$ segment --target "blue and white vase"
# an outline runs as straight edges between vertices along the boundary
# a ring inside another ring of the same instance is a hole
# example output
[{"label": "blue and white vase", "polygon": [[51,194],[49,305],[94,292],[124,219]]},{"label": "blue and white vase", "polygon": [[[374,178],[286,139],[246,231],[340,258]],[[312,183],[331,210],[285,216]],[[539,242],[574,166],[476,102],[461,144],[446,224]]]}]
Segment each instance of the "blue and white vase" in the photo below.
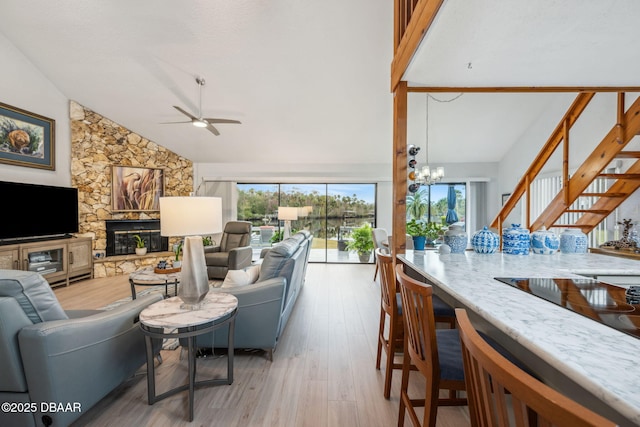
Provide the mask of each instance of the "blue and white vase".
[{"label": "blue and white vase", "polygon": [[543,226],[541,229],[531,233],[531,250],[536,254],[548,255],[553,254],[559,249],[560,244],[560,240],[558,236],[553,232],[545,229]]},{"label": "blue and white vase", "polygon": [[560,252],[568,254],[580,254],[587,253],[588,241],[587,235],[578,229],[565,229],[560,235]]},{"label": "blue and white vase", "polygon": [[512,224],[510,228],[503,230],[503,234],[502,238],[503,244],[503,253],[514,255],[528,255],[530,246],[530,235],[529,230],[520,227],[520,224]]},{"label": "blue and white vase", "polygon": [[444,234],[444,243],[451,248],[451,253],[464,253],[466,249],[468,241],[467,236],[464,230],[461,226],[457,225],[450,225],[448,230]]},{"label": "blue and white vase", "polygon": [[500,243],[500,237],[495,233],[489,230],[487,226],[484,226],[483,229],[475,232],[472,237],[472,245],[475,252],[483,254],[491,254],[496,252],[499,247]]}]

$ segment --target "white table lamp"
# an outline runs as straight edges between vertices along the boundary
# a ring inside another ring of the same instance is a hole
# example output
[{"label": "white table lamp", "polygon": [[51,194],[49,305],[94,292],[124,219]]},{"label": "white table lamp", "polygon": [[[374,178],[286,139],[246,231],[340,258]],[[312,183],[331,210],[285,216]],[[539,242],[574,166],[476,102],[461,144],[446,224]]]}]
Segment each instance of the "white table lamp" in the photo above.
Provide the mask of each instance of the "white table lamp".
[{"label": "white table lamp", "polygon": [[298,219],[298,207],[278,207],[278,219],[285,222],[283,234],[283,240],[290,237],[291,227],[291,221]]},{"label": "white table lamp", "polygon": [[222,217],[221,198],[215,197],[160,197],[160,219],[162,236],[184,236],[182,269],[178,295],[184,303],[181,308],[198,309],[200,303],[209,291],[209,286],[203,245],[201,235],[218,233],[222,232]]}]

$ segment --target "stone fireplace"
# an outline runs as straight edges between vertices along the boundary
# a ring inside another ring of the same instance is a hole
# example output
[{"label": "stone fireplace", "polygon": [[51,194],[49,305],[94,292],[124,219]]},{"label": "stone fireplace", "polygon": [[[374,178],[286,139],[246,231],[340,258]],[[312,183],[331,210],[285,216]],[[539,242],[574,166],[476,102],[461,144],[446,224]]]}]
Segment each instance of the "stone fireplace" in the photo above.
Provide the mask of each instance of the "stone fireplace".
[{"label": "stone fireplace", "polygon": [[[164,196],[188,196],[193,190],[193,162],[180,156],[128,129],[75,102],[70,100],[71,150],[71,185],[79,190],[79,234],[93,238],[93,249],[96,254],[94,261],[94,277],[99,278],[128,274],[138,268],[155,266],[159,260],[171,259],[173,253],[167,250],[176,238],[172,238],[168,243],[159,234],[159,224],[159,211],[115,211],[112,206],[112,176],[114,166],[129,166],[164,169]],[[140,256],[135,255],[134,234],[141,234],[151,254]],[[137,228],[151,220],[156,221],[149,229]],[[107,231],[107,223],[112,223],[116,225],[112,233]]]},{"label": "stone fireplace", "polygon": [[160,221],[156,219],[150,219],[146,220],[106,220],[106,257],[133,254],[134,254],[136,246],[133,236],[138,234],[145,243],[148,252],[159,252],[168,251],[168,238],[160,236]]}]

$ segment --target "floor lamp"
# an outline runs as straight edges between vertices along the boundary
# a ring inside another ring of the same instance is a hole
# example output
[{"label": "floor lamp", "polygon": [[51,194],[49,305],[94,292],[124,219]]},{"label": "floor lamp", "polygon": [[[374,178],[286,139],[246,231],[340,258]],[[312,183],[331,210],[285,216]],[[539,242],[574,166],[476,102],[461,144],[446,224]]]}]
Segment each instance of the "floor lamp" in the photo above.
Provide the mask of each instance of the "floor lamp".
[{"label": "floor lamp", "polygon": [[169,237],[184,236],[182,269],[178,295],[183,301],[181,308],[192,310],[197,310],[209,290],[209,286],[202,239],[202,235],[218,233],[222,232],[222,219],[221,198],[215,197],[160,197],[160,210],[161,235]]},{"label": "floor lamp", "polygon": [[291,229],[291,221],[298,219],[298,207],[278,207],[278,219],[284,221],[283,240],[290,237]]}]

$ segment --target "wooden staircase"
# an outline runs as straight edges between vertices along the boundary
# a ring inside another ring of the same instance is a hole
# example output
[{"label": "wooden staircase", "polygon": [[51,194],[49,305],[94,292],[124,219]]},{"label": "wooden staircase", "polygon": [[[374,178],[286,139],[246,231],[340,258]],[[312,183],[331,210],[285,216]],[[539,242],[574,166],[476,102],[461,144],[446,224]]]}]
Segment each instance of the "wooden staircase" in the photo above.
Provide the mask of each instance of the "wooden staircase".
[{"label": "wooden staircase", "polygon": [[[525,195],[527,208],[526,227],[533,231],[546,227],[578,228],[587,233],[591,231],[608,216],[625,200],[640,187],[640,151],[622,151],[635,135],[640,134],[640,96],[625,113],[625,94],[619,92],[617,106],[617,122],[573,175],[569,177],[569,131],[594,96],[595,92],[585,92],[578,95],[548,140],[490,226],[498,228],[501,235],[503,222],[521,199]],[[530,185],[558,147],[563,142],[563,166],[562,189],[540,215],[532,223],[530,216]],[[638,159],[623,173],[607,173],[603,172],[615,159]],[[588,192],[588,188],[596,179],[606,179],[613,181],[605,192]],[[573,203],[581,197],[598,198],[589,208],[583,209],[572,208]],[[560,223],[559,219],[566,213],[579,214],[579,218],[573,223]]]}]

